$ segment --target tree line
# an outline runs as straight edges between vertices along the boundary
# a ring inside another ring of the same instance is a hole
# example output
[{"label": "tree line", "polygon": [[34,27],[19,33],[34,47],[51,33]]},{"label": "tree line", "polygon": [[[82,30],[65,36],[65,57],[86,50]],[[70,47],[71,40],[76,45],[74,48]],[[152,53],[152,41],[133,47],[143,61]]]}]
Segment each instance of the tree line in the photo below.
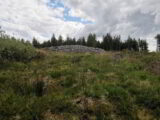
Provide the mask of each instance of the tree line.
[{"label": "tree line", "polygon": [[125,49],[132,51],[148,51],[148,43],[145,41],[147,40],[137,39],[129,37],[128,38],[126,41],[123,41],[121,40],[121,36],[117,35],[113,36],[110,34],[109,33],[103,36],[103,40],[101,42],[97,40],[96,34],[94,34],[90,33],[87,38],[86,40],[85,37],[82,37],[76,40],[76,38],[67,37],[64,41],[63,37],[60,35],[57,40],[54,34],[52,35],[51,40],[45,41],[43,43],[39,43],[37,39],[33,38],[33,39],[32,43],[34,47],[38,48],[42,48],[54,46],[69,45],[81,45],[90,47],[94,47],[101,48],[107,51],[121,51]]},{"label": "tree line", "polygon": [[155,38],[156,40],[157,38],[157,52],[160,52],[160,34],[157,34]]}]

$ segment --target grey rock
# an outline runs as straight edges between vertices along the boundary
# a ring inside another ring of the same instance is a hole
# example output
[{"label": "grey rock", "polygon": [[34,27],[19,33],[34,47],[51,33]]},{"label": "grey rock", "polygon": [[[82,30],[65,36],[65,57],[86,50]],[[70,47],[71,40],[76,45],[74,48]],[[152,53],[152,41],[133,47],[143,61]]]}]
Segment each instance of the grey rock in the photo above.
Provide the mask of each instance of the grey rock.
[{"label": "grey rock", "polygon": [[66,45],[62,46],[53,46],[49,48],[50,50],[60,52],[70,52],[85,53],[87,52],[92,53],[103,53],[106,51],[104,50],[99,48],[89,47],[84,46],[80,45]]}]

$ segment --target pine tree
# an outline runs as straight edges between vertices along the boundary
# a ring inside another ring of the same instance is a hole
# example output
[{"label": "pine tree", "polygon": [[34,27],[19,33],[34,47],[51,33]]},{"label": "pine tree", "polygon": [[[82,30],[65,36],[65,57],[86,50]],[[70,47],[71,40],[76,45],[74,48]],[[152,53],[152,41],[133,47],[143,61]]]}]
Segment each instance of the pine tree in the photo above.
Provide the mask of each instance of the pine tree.
[{"label": "pine tree", "polygon": [[96,39],[96,35],[94,34],[89,34],[87,41],[87,46],[92,47],[96,47],[97,40]]},{"label": "pine tree", "polygon": [[60,35],[58,39],[58,44],[56,45],[60,46],[63,45],[63,37]]},{"label": "pine tree", "polygon": [[112,39],[113,39],[111,35],[108,33],[104,36],[103,35],[103,40],[101,44],[102,48],[106,50],[111,50],[112,46]]},{"label": "pine tree", "polygon": [[139,51],[138,43],[135,38],[133,39],[129,36],[126,42],[125,41],[126,47],[127,49],[131,51]]},{"label": "pine tree", "polygon": [[157,34],[155,38],[157,39],[157,50],[159,53],[160,49],[160,34]]},{"label": "pine tree", "polygon": [[138,41],[139,47],[139,51],[148,51],[148,45],[146,41],[147,40],[143,40],[139,39]]},{"label": "pine tree", "polygon": [[53,46],[57,46],[58,44],[57,38],[56,40],[54,33],[51,38],[51,45]]},{"label": "pine tree", "polygon": [[85,46],[86,46],[86,42],[84,37],[82,37],[82,45]]},{"label": "pine tree", "polygon": [[35,39],[37,38],[33,38],[32,43],[32,45],[36,48],[40,48],[40,43]]}]

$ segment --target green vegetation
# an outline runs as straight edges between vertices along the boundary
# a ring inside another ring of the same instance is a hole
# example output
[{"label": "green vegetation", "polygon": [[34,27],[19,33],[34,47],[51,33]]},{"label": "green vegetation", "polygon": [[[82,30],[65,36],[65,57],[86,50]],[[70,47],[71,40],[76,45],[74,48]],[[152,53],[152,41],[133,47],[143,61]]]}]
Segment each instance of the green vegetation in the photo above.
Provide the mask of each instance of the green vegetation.
[{"label": "green vegetation", "polygon": [[54,34],[53,35],[51,38],[51,40],[45,41],[43,43],[39,43],[34,37],[32,43],[34,47],[38,48],[42,48],[54,46],[67,45],[81,45],[91,47],[101,48],[107,51],[121,51],[126,49],[130,51],[148,51],[148,42],[147,44],[146,40],[138,39],[138,40],[134,38],[128,37],[128,39],[123,42],[122,42],[120,34],[119,36],[113,36],[110,34],[109,33],[103,36],[103,40],[101,42],[97,40],[96,34],[94,34],[90,33],[85,41],[85,37],[82,37],[76,40],[76,38],[67,37],[66,40],[63,40],[62,36],[59,36],[59,37],[57,40]]},{"label": "green vegetation", "polygon": [[15,38],[7,36],[8,35],[1,35],[0,40],[0,62],[3,62],[5,60],[9,60],[24,61],[29,61],[35,57],[37,55],[36,50],[36,49],[32,47],[32,46],[29,42],[25,42],[18,40],[15,39]]},{"label": "green vegetation", "polygon": [[[160,53],[150,53],[146,52],[144,46],[142,45],[141,52],[126,51],[116,52],[107,52],[102,54],[84,53],[67,53],[57,52],[41,49],[35,49],[29,42],[25,42],[22,40],[17,40],[1,33],[0,42],[0,120],[154,120],[152,119],[159,120],[160,118]],[[135,40],[129,39],[127,47],[132,50],[137,51],[133,46],[137,46]],[[107,50],[119,49],[118,44],[115,48],[114,41],[112,45],[107,47],[113,47]],[[109,35],[108,37],[104,38],[106,43],[102,43],[107,45]],[[83,40],[79,40],[80,44],[84,42],[84,37]],[[53,44],[56,40],[52,38],[52,42]],[[88,44],[94,44],[91,40]],[[89,39],[92,39],[91,35]],[[118,42],[118,36],[116,39]]]},{"label": "green vegetation", "polygon": [[[60,53],[45,50],[41,50],[41,55],[43,52],[43,58],[36,59],[32,59],[28,62],[24,62],[23,59],[35,54],[35,49],[26,43],[24,44],[18,41],[5,40],[0,42],[4,44],[8,50],[14,50],[25,56],[24,58],[11,60],[5,57],[6,60],[0,66],[0,120],[139,120],[160,119],[160,73],[159,69],[160,63],[160,53],[154,53],[130,52],[127,51],[121,52],[107,52],[103,54],[97,54],[85,53],[81,54],[67,53]],[[27,49],[26,54],[21,53],[22,49]],[[5,44],[6,41],[9,44]],[[1,47],[0,46],[2,52],[2,45]],[[17,49],[12,49],[17,47]]]}]

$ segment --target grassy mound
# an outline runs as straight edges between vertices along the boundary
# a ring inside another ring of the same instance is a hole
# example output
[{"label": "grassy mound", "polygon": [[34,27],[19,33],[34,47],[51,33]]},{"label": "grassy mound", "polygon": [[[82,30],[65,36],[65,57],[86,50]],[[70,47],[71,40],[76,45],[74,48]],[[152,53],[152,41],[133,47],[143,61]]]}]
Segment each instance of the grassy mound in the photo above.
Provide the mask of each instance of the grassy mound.
[{"label": "grassy mound", "polygon": [[160,119],[160,75],[152,69],[154,63],[158,63],[156,67],[157,69],[158,67],[160,59],[160,54],[156,53],[143,53],[121,52],[117,53],[113,52],[107,52],[103,54],[79,53],[80,54],[70,53],[61,53],[46,51],[46,55],[44,59],[37,59],[30,62],[13,61],[12,63],[7,63],[0,68],[0,120],[139,120]]}]

